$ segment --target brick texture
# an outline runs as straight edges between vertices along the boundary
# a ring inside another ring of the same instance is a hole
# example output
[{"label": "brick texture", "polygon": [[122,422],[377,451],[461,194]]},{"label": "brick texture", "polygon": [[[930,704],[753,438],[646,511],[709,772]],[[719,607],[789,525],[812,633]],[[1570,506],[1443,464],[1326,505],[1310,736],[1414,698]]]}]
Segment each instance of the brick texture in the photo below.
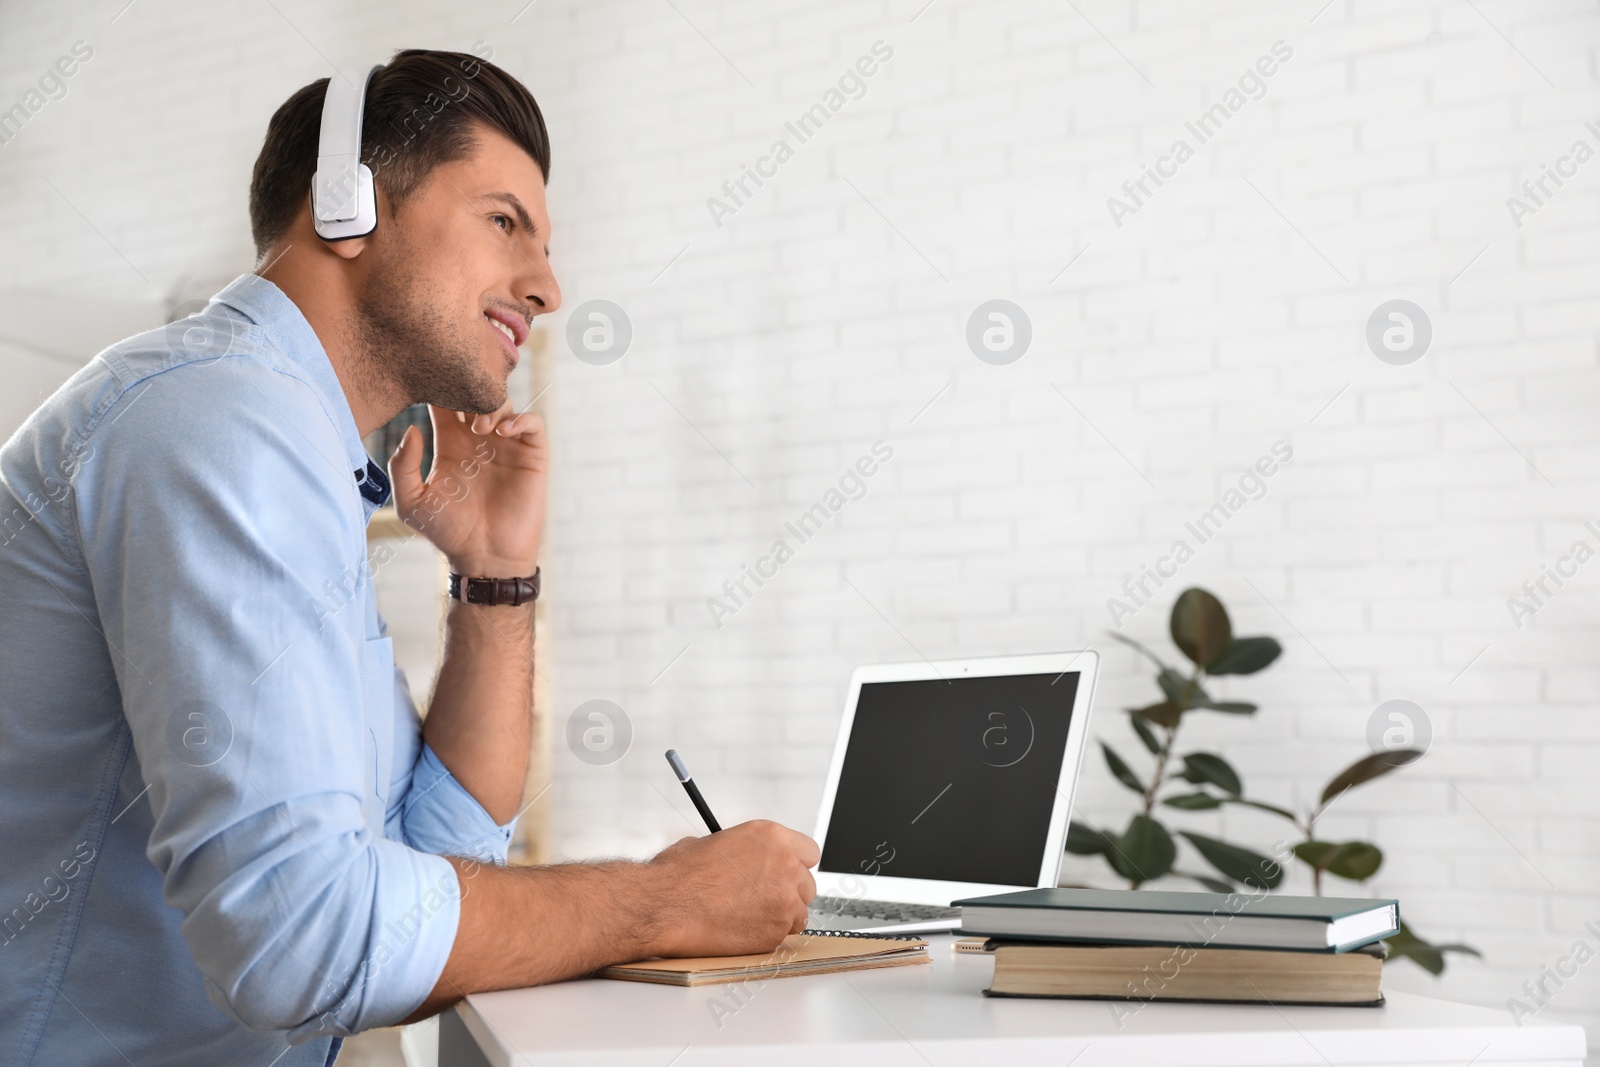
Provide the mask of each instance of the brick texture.
[{"label": "brick texture", "polygon": [[[1600,11],[1580,0],[1245,2],[1241,0],[792,2],[541,3],[454,10],[412,2],[248,5],[217,19],[201,4],[69,7],[13,3],[0,16],[0,106],[10,106],[78,38],[96,55],[0,152],[0,286],[159,301],[192,279],[249,268],[245,183],[269,113],[291,90],[343,63],[417,43],[464,49],[481,40],[535,91],[553,131],[553,241],[567,304],[549,323],[562,352],[550,397],[557,460],[549,560],[555,785],[546,799],[558,855],[643,854],[698,826],[659,753],[680,748],[724,821],[767,816],[810,829],[849,671],[858,663],[1097,646],[1106,654],[1094,732],[1134,753],[1121,708],[1153,700],[1153,683],[1133,654],[1108,639],[1108,602],[1281,440],[1294,454],[1123,628],[1163,648],[1167,605],[1188,584],[1222,596],[1241,631],[1279,636],[1287,653],[1270,671],[1219,688],[1263,705],[1255,720],[1197,720],[1188,742],[1227,754],[1257,797],[1305,806],[1333,772],[1365,752],[1365,724],[1378,703],[1404,697],[1426,710],[1434,745],[1421,764],[1348,796],[1324,820],[1327,834],[1372,836],[1389,860],[1363,892],[1398,896],[1421,933],[1483,948],[1437,981],[1402,963],[1389,984],[1502,1007],[1600,921],[1599,563],[1578,567],[1518,626],[1507,603],[1567,556],[1599,513],[1599,161],[1572,162],[1575,141],[1600,152]],[[707,605],[880,439],[894,458],[720,628]],[[563,332],[574,309],[597,298],[622,305],[634,329],[626,357],[603,367],[571,357]],[[966,345],[967,316],[990,299],[1013,300],[1031,320],[1032,347],[1011,365],[982,363]],[[626,710],[632,749],[607,767],[581,762],[564,747],[568,715],[595,698]],[[1367,317],[1395,298],[1425,309],[1433,343],[1418,362],[1390,366],[1367,347]],[[785,130],[880,41],[893,52],[804,143]],[[1600,964],[1590,964],[1552,996],[1543,1016],[1584,1021],[1600,1041]],[[1082,817],[1116,826],[1129,800],[1091,753],[1077,799]],[[1262,843],[1277,829],[1266,818],[1196,814],[1172,821]],[[732,203],[726,191],[787,135],[794,153]],[[1225,117],[1202,145],[1186,127],[1221,102]],[[1072,859],[1065,876],[1109,884],[1104,869]],[[1240,87],[1280,41],[1274,72]],[[1130,198],[1147,167],[1171,174]]]}]

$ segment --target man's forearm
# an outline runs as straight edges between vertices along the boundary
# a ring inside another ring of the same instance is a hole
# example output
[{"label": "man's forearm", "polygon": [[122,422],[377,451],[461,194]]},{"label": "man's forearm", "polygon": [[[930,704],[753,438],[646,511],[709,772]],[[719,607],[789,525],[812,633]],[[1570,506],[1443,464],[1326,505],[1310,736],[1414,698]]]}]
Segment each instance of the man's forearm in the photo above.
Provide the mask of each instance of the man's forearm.
[{"label": "man's forearm", "polygon": [[404,1022],[414,1022],[435,1015],[469,993],[538,985],[586,974],[605,966],[647,957],[660,948],[663,918],[661,872],[647,864],[624,861],[529,868],[503,868],[447,856],[457,870],[462,895],[459,924],[450,957],[428,1000]]},{"label": "man's forearm", "polygon": [[424,726],[424,738],[448,770],[496,822],[504,823],[518,813],[527,772],[531,737],[534,637],[533,604],[512,607],[468,604],[452,601],[447,614],[443,657]]},{"label": "man's forearm", "polygon": [[427,1000],[406,1022],[424,1018],[475,992],[536,985],[582,975],[611,964],[654,956],[736,955],[772,951],[787,934],[802,930],[816,885],[808,869],[819,857],[815,842],[771,822],[743,823],[707,837],[682,839],[646,863],[616,862],[505,869],[451,856],[461,890],[458,926],[450,955]]}]

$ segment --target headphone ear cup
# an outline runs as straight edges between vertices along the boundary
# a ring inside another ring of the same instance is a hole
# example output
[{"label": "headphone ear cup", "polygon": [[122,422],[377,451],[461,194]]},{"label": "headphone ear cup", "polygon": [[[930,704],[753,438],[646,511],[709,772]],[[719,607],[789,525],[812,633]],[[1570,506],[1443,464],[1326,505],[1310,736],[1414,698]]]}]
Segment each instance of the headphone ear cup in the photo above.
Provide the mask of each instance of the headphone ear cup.
[{"label": "headphone ear cup", "polygon": [[360,164],[357,169],[357,217],[354,224],[364,227],[360,233],[351,236],[365,236],[375,230],[377,219],[374,175],[366,164]]},{"label": "headphone ear cup", "polygon": [[375,230],[377,218],[374,178],[367,165],[358,163],[354,175],[355,218],[347,220],[328,221],[318,218],[316,207],[319,182],[315,177],[312,184],[312,213],[315,229],[319,236],[326,240],[342,240],[367,236]]}]

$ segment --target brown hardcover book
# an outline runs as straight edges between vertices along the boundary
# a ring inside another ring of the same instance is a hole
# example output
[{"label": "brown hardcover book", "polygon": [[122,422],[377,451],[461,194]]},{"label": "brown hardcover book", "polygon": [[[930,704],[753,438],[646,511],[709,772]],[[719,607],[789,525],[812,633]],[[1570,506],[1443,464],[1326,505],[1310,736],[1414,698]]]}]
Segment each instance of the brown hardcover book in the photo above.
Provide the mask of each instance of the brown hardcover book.
[{"label": "brown hardcover book", "polygon": [[918,938],[869,936],[845,932],[810,931],[788,936],[774,952],[739,956],[696,958],[658,958],[606,968],[596,973],[596,977],[686,986],[691,986],[928,963],[927,941]]},{"label": "brown hardcover book", "polygon": [[1342,954],[1296,951],[1127,945],[989,941],[989,950],[995,958],[995,973],[987,994],[994,996],[1260,1003],[1287,1005],[1381,1006],[1381,980],[1386,948],[1381,942]]}]

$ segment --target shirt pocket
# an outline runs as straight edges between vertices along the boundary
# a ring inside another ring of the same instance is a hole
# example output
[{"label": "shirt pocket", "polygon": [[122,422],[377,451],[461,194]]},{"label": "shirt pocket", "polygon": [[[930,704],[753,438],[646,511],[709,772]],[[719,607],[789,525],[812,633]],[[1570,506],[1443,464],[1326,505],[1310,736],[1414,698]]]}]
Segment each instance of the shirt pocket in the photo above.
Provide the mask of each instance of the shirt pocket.
[{"label": "shirt pocket", "polygon": [[369,780],[364,805],[369,825],[382,836],[393,773],[393,738],[396,696],[392,637],[378,637],[365,640],[362,670],[363,712],[372,748],[368,764]]}]

